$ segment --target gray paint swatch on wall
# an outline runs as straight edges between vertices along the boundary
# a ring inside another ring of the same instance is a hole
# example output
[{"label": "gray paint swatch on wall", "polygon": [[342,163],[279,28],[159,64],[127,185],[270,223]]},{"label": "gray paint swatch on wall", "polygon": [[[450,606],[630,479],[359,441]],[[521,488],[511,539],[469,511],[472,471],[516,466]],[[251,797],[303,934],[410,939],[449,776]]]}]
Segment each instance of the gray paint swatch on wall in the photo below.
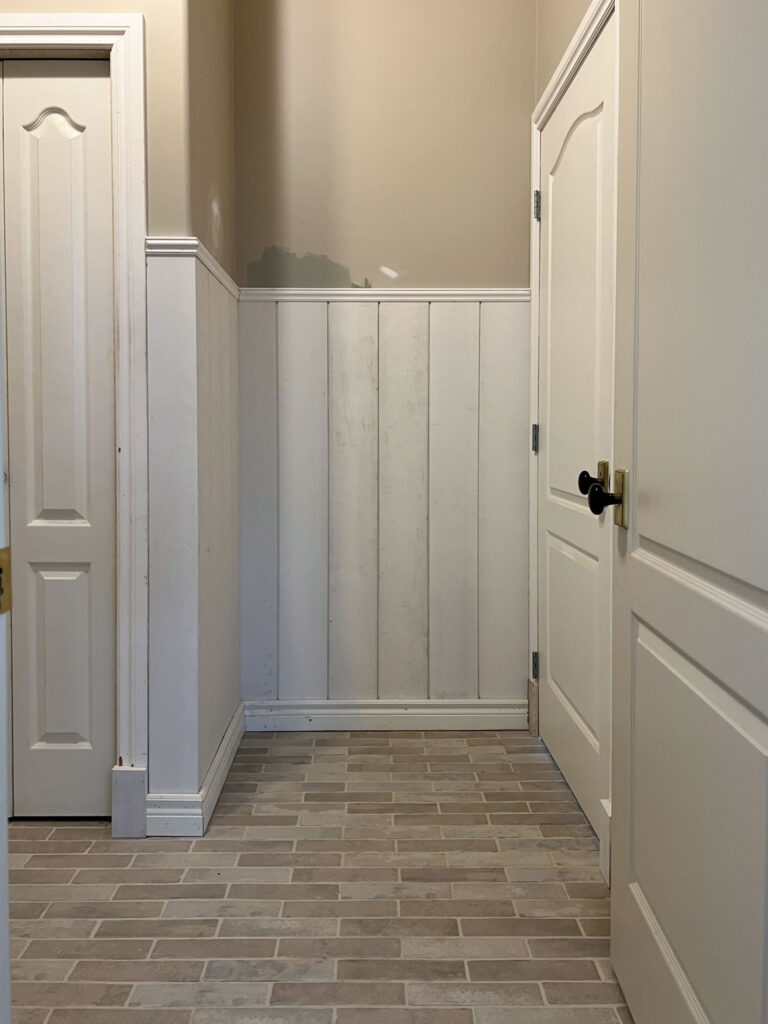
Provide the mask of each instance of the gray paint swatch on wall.
[{"label": "gray paint swatch on wall", "polygon": [[306,253],[301,256],[285,248],[270,245],[263,252],[259,260],[250,262],[247,271],[247,286],[252,287],[302,287],[339,288],[358,287],[367,288],[371,286],[367,278],[362,286],[352,283],[349,269],[322,254]]}]

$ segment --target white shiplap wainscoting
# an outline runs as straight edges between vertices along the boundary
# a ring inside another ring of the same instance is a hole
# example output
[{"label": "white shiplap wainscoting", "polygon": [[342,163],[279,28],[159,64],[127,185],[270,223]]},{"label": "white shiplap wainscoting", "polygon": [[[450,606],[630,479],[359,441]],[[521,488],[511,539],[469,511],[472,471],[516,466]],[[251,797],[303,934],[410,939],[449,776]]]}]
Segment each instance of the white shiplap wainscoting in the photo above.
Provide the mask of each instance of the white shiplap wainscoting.
[{"label": "white shiplap wainscoting", "polygon": [[242,573],[242,668],[246,729],[335,729],[527,728],[528,581],[529,291],[241,290],[240,294],[240,446]]},{"label": "white shiplap wainscoting", "polygon": [[154,238],[147,241],[150,445],[150,782],[146,803],[146,830],[149,835],[203,835],[244,730],[240,688],[239,581],[238,288],[196,238]]}]

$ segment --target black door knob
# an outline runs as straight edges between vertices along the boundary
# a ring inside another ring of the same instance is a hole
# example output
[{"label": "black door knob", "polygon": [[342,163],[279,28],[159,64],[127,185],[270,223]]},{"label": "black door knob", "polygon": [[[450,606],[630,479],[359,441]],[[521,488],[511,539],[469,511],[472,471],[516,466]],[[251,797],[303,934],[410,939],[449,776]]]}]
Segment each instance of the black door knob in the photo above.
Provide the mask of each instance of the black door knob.
[{"label": "black door knob", "polygon": [[591,486],[602,483],[599,479],[590,475],[589,471],[585,469],[578,475],[578,488],[581,494],[587,496]]},{"label": "black door knob", "polygon": [[598,516],[602,514],[606,507],[621,504],[623,500],[621,496],[610,492],[606,492],[602,485],[596,482],[588,489],[588,506],[593,515]]}]

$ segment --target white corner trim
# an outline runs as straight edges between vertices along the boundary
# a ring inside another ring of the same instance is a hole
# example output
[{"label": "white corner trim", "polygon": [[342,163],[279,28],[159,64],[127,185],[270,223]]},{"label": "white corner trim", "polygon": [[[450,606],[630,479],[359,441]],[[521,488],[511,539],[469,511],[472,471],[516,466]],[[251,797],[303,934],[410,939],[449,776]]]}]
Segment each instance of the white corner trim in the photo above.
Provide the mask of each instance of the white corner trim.
[{"label": "white corner trim", "polygon": [[525,302],[530,301],[530,289],[434,288],[417,289],[375,288],[287,288],[240,288],[240,300],[246,302],[270,301],[315,302]]},{"label": "white corner trim", "polygon": [[146,800],[146,836],[200,836],[204,835],[244,732],[244,709],[241,701],[236,708],[202,784],[200,791],[196,793],[176,794],[148,793]]},{"label": "white corner trim", "polygon": [[442,729],[489,730],[503,729],[526,730],[528,726],[528,702],[524,699],[501,701],[486,700],[346,701],[280,701],[266,702],[250,701],[245,703],[245,731],[402,730],[438,730]]},{"label": "white corner trim", "polygon": [[112,838],[140,838],[146,836],[146,804],[148,780],[148,771],[146,767],[131,767],[118,765],[112,768],[112,809],[111,832]]},{"label": "white corner trim", "polygon": [[533,125],[541,129],[549,118],[572,81],[604,26],[615,10],[617,0],[592,0],[566,51],[533,111],[532,120]]},{"label": "white corner trim", "polygon": [[177,237],[147,237],[145,247],[147,257],[189,257],[196,258],[227,290],[236,299],[241,298],[241,290],[232,278],[216,259],[197,237],[191,236],[181,236]]}]

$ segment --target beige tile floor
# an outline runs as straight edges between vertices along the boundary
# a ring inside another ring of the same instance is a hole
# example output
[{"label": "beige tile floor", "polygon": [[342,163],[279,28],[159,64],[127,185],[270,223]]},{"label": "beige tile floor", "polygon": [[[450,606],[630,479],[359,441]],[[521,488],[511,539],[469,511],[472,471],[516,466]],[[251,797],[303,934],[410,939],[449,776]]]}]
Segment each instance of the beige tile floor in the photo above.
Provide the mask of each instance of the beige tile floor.
[{"label": "beige tile floor", "polygon": [[631,1021],[608,962],[609,899],[598,867],[596,838],[542,743],[522,733],[408,733],[246,734],[207,834],[203,839],[111,840],[106,822],[20,822],[11,824],[12,926],[15,1024],[494,1024],[627,1024]]}]

